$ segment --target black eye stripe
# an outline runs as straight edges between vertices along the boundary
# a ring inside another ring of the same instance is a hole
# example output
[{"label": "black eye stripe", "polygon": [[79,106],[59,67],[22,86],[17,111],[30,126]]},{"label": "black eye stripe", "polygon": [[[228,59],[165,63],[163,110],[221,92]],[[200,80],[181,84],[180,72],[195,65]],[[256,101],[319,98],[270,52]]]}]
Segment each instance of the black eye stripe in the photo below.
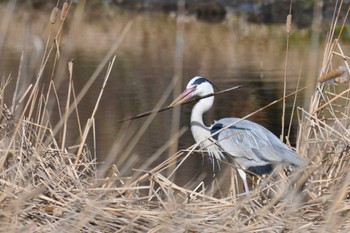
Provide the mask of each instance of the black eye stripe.
[{"label": "black eye stripe", "polygon": [[198,78],[193,82],[191,86],[196,86],[201,84],[202,83],[207,82],[211,84],[214,88],[214,89],[219,90],[220,90],[219,88],[210,81],[205,78],[201,77]]},{"label": "black eye stripe", "polygon": [[203,78],[199,78],[195,80],[192,85],[199,85],[204,82],[209,82],[210,83],[207,79]]}]

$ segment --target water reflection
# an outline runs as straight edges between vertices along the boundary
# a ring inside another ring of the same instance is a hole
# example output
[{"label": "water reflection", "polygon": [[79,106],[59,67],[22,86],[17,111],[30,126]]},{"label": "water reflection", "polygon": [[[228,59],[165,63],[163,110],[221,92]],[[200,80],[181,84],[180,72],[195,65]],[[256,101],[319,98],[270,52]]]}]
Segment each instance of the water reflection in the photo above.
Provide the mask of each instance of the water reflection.
[{"label": "water reflection", "polygon": [[[69,31],[76,32],[66,36],[62,42],[61,62],[62,68],[72,58],[74,58],[74,83],[77,93],[81,90],[108,50],[117,39],[126,23],[134,19],[134,25],[117,52],[117,59],[96,116],[97,156],[101,162],[108,153],[121,129],[121,125],[116,123],[119,120],[152,109],[170,84],[174,74],[174,61],[176,30],[176,19],[160,14],[135,14],[123,12],[111,18],[92,23],[88,20],[83,20]],[[244,85],[241,89],[217,97],[213,109],[205,116],[208,124],[214,120],[226,117],[242,117],[281,97],[283,92],[283,82],[286,40],[283,26],[250,25],[239,19],[231,18],[220,24],[205,24],[190,17],[186,19],[184,38],[185,42],[184,63],[184,84],[195,75],[202,75],[213,81],[221,90],[237,85]],[[7,43],[2,55],[1,68],[3,75],[14,74],[18,68],[21,51],[25,49],[25,55],[31,57],[33,50],[32,40],[23,40],[22,35],[28,33],[32,36],[40,37],[44,43],[47,33],[41,21],[36,21],[34,17],[29,31],[23,29],[24,20],[20,21],[10,29]],[[171,112],[165,112],[158,115],[137,143],[131,157],[138,158],[132,167],[138,168],[170,138]],[[291,44],[288,57],[287,93],[295,90],[302,60],[308,60],[308,39],[300,32],[294,32],[294,39]],[[263,125],[279,135],[281,122],[281,104],[276,104],[267,110],[249,118]],[[83,126],[90,116],[100,90],[103,74],[80,103],[79,113]],[[178,182],[183,184],[189,181],[203,167],[210,166],[198,156],[193,156],[181,167],[177,176]],[[57,73],[55,79],[63,79],[58,92],[61,99],[61,111],[64,107],[68,76],[66,71]],[[191,106],[184,106],[181,111],[181,126],[188,127]],[[194,143],[189,130],[179,140],[179,148],[186,148]],[[67,138],[74,143],[79,135],[75,127],[77,123],[74,119],[69,126],[70,132]],[[144,124],[144,118],[130,122],[129,131],[137,130]],[[52,107],[53,123],[58,120],[58,107]],[[287,121],[290,114],[292,99],[287,99]],[[28,75],[33,73],[37,66],[31,65],[26,67]],[[165,151],[154,164],[157,164],[168,157]],[[46,85],[51,78],[50,68],[45,75]],[[172,100],[169,96],[168,103]]]}]

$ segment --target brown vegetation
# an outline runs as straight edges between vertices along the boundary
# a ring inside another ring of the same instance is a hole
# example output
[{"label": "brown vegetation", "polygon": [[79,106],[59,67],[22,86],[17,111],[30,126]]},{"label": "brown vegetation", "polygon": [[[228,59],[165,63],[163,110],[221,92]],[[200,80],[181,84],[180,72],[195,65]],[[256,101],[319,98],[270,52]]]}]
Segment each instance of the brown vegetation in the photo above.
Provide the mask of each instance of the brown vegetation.
[{"label": "brown vegetation", "polygon": [[[309,160],[310,164],[307,168],[295,171],[286,176],[284,170],[278,169],[269,177],[258,179],[255,189],[247,195],[239,194],[237,178],[234,167],[227,170],[226,177],[230,177],[230,189],[225,192],[219,192],[220,180],[214,181],[214,188],[209,189],[203,185],[180,187],[172,182],[173,173],[197,148],[193,146],[184,151],[180,151],[153,169],[146,171],[136,171],[132,177],[125,177],[112,162],[99,170],[86,142],[88,135],[94,135],[94,117],[114,60],[113,54],[131,27],[131,23],[126,25],[120,39],[101,63],[99,71],[106,71],[105,80],[90,119],[85,126],[78,125],[79,136],[77,145],[66,145],[66,132],[69,116],[75,115],[79,123],[78,103],[85,91],[76,95],[72,78],[74,67],[73,60],[68,63],[70,85],[67,91],[67,103],[60,122],[55,126],[51,125],[48,107],[49,98],[56,96],[54,83],[45,94],[39,86],[43,71],[49,61],[56,63],[59,58],[61,32],[65,22],[65,14],[60,22],[48,17],[47,22],[58,29],[53,41],[50,34],[41,67],[36,77],[35,83],[29,85],[24,93],[14,92],[12,105],[7,107],[3,100],[8,82],[3,82],[0,91],[1,114],[0,123],[0,232],[71,232],[75,231],[92,232],[114,232],[118,231],[137,232],[278,232],[300,231],[305,232],[324,230],[326,232],[339,231],[347,232],[350,230],[349,215],[350,172],[349,167],[349,84],[330,85],[314,82],[315,90],[310,102],[310,109],[298,109],[300,123],[297,150]],[[320,77],[333,69],[332,62],[335,57],[342,58],[348,70],[347,56],[343,53],[339,35],[334,35],[337,24],[336,18],[327,40]],[[154,154],[147,163],[151,163],[159,154]],[[170,168],[169,175],[165,176],[163,172]],[[22,82],[18,78],[17,87]],[[87,87],[92,84],[88,80]]]}]

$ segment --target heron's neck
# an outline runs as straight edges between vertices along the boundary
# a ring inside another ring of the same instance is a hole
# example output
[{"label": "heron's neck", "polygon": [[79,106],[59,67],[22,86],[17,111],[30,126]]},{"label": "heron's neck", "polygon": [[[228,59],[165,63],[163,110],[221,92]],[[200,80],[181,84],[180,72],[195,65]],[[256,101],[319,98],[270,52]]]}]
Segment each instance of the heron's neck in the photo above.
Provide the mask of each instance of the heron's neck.
[{"label": "heron's neck", "polygon": [[209,98],[202,99],[193,107],[191,115],[191,130],[194,138],[196,142],[197,142],[201,141],[210,136],[210,131],[208,127],[206,127],[203,121],[203,114],[209,110],[212,106],[214,101],[214,97],[207,97]]}]

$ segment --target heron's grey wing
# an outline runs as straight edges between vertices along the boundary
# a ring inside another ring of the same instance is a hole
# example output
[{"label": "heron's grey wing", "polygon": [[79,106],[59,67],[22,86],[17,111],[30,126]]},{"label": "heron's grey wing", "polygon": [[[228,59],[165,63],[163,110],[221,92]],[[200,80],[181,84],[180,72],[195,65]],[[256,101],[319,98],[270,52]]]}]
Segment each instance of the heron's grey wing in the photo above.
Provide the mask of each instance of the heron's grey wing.
[{"label": "heron's grey wing", "polygon": [[258,150],[262,150],[265,146],[267,149],[270,145],[268,140],[264,139],[265,135],[259,135],[256,131],[256,129],[252,129],[252,125],[246,124],[242,121],[226,129],[223,129],[228,125],[240,119],[232,118],[229,119],[225,118],[215,123],[212,127],[211,133],[214,133],[220,130],[222,131],[213,137],[224,151],[236,158],[240,158],[248,160],[258,166],[258,164],[264,164],[280,159],[277,157],[268,159]]},{"label": "heron's grey wing", "polygon": [[[245,165],[254,166],[258,166],[270,163],[287,162],[298,166],[301,162],[299,156],[285,145],[271,132],[262,126],[253,122],[246,120],[241,120],[238,118],[225,118],[216,122],[212,127],[211,134],[221,130],[223,131],[212,137],[215,139],[222,149],[236,158],[247,160]],[[227,129],[222,130],[225,126],[232,124],[238,121],[240,121]]]}]

